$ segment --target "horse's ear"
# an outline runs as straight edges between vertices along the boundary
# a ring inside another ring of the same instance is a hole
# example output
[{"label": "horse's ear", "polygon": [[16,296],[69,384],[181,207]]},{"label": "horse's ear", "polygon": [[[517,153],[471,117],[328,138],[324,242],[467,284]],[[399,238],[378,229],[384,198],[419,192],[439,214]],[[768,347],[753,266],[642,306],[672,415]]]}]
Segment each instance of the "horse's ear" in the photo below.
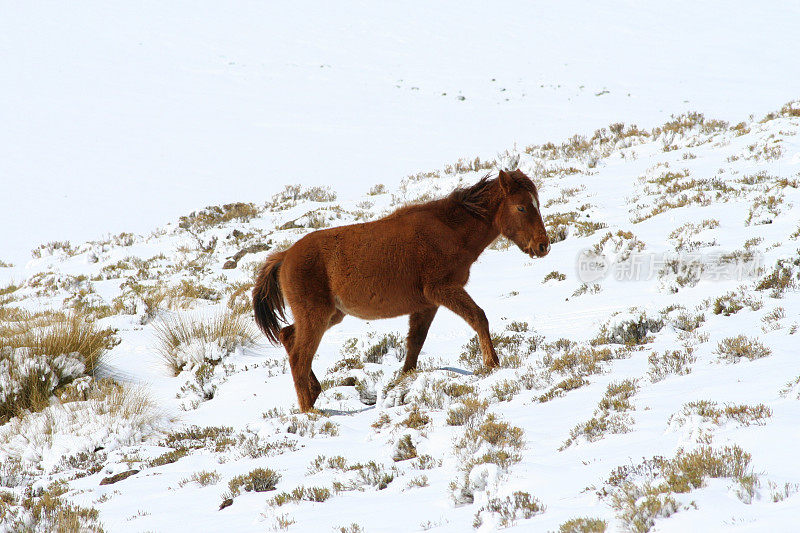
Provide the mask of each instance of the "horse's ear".
[{"label": "horse's ear", "polygon": [[501,169],[499,172],[499,182],[502,190],[505,195],[509,195],[512,190],[514,185],[514,181],[512,177],[508,173]]}]

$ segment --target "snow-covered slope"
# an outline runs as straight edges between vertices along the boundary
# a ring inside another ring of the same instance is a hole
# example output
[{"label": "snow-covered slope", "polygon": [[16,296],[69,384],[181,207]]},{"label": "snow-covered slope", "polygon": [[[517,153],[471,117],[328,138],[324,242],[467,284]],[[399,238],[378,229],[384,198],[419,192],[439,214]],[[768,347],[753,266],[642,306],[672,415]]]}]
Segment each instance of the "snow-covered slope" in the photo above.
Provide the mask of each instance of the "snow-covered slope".
[{"label": "snow-covered slope", "polygon": [[3,2],[0,24],[0,240],[3,261],[22,261],[31,247],[44,240],[88,240],[123,231],[144,232],[200,205],[270,197],[286,183],[331,184],[348,197],[360,196],[376,179],[396,187],[402,177],[465,156],[489,158],[508,147],[592,132],[599,125],[623,119],[651,127],[675,113],[696,109],[729,121],[766,113],[776,104],[796,97],[800,76],[795,68],[800,7],[792,2],[674,2],[645,5],[622,0],[599,4],[570,0],[547,6],[524,1],[387,3],[303,1],[281,6],[268,2],[168,2],[145,0],[132,4],[112,2]]},{"label": "snow-covered slope", "polygon": [[[538,531],[646,530],[793,530],[800,507],[800,468],[792,452],[798,437],[800,359],[797,351],[800,196],[800,108],[796,103],[759,119],[732,125],[689,113],[647,132],[617,123],[588,136],[507,151],[491,162],[469,161],[405,179],[398,188],[376,187],[365,197],[336,197],[330,190],[289,187],[265,204],[210,207],[143,235],[123,234],[102,242],[43,245],[28,264],[0,269],[5,282],[17,281],[2,294],[5,309],[77,308],[99,317],[99,326],[116,328],[118,340],[94,378],[109,377],[148,396],[159,411],[111,422],[100,398],[57,404],[0,426],[2,476],[9,516],[26,516],[19,500],[28,484],[38,488],[63,478],[62,499],[96,510],[108,531],[256,531],[286,527],[290,531],[460,531],[501,527]],[[553,247],[547,258],[533,260],[500,239],[474,265],[468,291],[488,314],[503,368],[490,373],[480,371],[470,328],[447,310],[437,315],[420,358],[421,372],[399,379],[406,318],[369,322],[349,318],[326,333],[313,366],[325,388],[314,415],[299,414],[283,350],[263,343],[195,341],[173,347],[172,358],[185,365],[176,376],[159,351],[159,332],[193,320],[202,324],[227,313],[253,326],[246,300],[254,270],[272,250],[287,246],[314,228],[374,219],[402,204],[440,196],[497,168],[517,166],[537,182]],[[258,492],[234,479],[258,468],[271,469],[280,476],[274,491]],[[139,470],[114,484],[99,484],[106,477]],[[230,269],[222,266],[239,251],[248,251]]]}]

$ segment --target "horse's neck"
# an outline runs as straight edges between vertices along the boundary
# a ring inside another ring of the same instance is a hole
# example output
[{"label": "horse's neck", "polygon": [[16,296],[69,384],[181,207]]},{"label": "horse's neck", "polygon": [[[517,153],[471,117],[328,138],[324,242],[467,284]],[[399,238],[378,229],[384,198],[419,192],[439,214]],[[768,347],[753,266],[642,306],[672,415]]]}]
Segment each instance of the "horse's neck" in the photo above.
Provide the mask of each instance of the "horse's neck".
[{"label": "horse's neck", "polygon": [[489,221],[472,218],[466,223],[461,228],[464,233],[464,246],[469,253],[474,257],[472,261],[476,260],[487,247],[499,236],[499,232],[490,221],[494,220],[497,208],[495,207],[488,213],[487,220]]}]

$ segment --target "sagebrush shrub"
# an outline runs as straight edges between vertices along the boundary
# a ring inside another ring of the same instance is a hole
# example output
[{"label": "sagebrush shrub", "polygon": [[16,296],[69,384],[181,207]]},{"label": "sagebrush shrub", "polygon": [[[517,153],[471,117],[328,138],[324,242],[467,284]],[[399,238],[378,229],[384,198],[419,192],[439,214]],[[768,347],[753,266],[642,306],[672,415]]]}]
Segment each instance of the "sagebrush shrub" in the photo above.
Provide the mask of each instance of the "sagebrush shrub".
[{"label": "sagebrush shrub", "polygon": [[536,498],[526,492],[516,491],[511,495],[504,498],[490,498],[486,504],[476,514],[473,523],[473,527],[478,528],[483,524],[483,514],[492,514],[498,516],[500,527],[505,527],[513,524],[516,520],[523,519],[528,519],[545,511],[545,506]]},{"label": "sagebrush shrub", "polygon": [[612,508],[616,510],[620,519],[629,531],[645,533],[652,528],[657,518],[670,516],[681,509],[673,495],[677,493],[686,493],[703,486],[707,478],[733,478],[742,487],[739,496],[746,501],[751,498],[757,479],[749,468],[751,456],[736,445],[718,449],[704,446],[689,452],[680,449],[674,458],[655,457],[638,465],[626,465],[615,470],[607,482],[607,487],[597,494],[610,498]]},{"label": "sagebrush shrub", "polygon": [[263,492],[275,490],[277,485],[281,478],[280,474],[268,468],[257,468],[244,475],[236,476],[229,481],[229,488],[231,495],[236,496],[243,490],[249,492]]},{"label": "sagebrush shrub", "polygon": [[765,357],[771,355],[771,350],[756,339],[752,339],[744,335],[737,335],[739,336],[722,339],[718,344],[716,352],[721,360],[735,363],[740,361],[743,358],[753,360]]},{"label": "sagebrush shrub", "polygon": [[605,520],[594,518],[574,518],[562,523],[559,528],[558,533],[602,533],[606,532],[607,524]]}]

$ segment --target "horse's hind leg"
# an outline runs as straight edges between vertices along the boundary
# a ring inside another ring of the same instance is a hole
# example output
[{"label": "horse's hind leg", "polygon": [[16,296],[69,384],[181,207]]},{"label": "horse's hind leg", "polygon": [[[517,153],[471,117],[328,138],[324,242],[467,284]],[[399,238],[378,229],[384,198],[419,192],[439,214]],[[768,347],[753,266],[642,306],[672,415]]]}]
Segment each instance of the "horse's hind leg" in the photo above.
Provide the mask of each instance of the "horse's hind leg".
[{"label": "horse's hind leg", "polygon": [[325,325],[318,320],[306,322],[298,320],[295,324],[294,342],[289,353],[289,365],[292,370],[292,377],[294,381],[294,387],[297,392],[297,401],[300,405],[300,410],[305,412],[313,407],[319,393],[312,384],[319,386],[319,382],[311,379],[311,363],[325,329]]},{"label": "horse's hind leg", "polygon": [[[279,334],[279,339],[288,353],[291,348],[294,338],[295,324],[290,325],[282,328]],[[341,322],[346,314],[337,309],[333,316],[330,318],[327,329]]]},{"label": "horse's hind leg", "polygon": [[425,341],[431,324],[439,307],[431,307],[422,311],[411,314],[409,320],[409,332],[406,341],[407,352],[405,361],[402,372],[406,372],[416,369],[417,365],[418,356]]},{"label": "horse's hind leg", "polygon": [[310,378],[309,386],[309,390],[311,402],[312,407],[321,393],[322,392],[322,388],[320,383],[312,370],[310,370],[309,380]]},{"label": "horse's hind leg", "polygon": [[[296,328],[294,323],[283,328],[280,333],[280,340],[290,357],[290,366],[291,364],[291,354],[295,340],[295,334]],[[318,397],[322,393],[322,388],[309,363],[309,391],[310,405],[313,405]],[[345,315],[341,311],[337,310],[330,318],[326,327],[326,330],[342,321]],[[310,357],[313,359],[313,352]]]},{"label": "horse's hind leg", "polygon": [[294,341],[294,336],[295,326],[296,325],[292,324],[283,328],[282,328],[279,334],[279,339],[282,344],[288,353],[290,351]]},{"label": "horse's hind leg", "polygon": [[311,378],[311,364],[322,337],[325,331],[329,316],[323,316],[317,315],[298,318],[295,323],[294,339],[289,354],[289,362],[298,398],[300,410],[305,412],[311,409],[321,389],[317,380]]}]

